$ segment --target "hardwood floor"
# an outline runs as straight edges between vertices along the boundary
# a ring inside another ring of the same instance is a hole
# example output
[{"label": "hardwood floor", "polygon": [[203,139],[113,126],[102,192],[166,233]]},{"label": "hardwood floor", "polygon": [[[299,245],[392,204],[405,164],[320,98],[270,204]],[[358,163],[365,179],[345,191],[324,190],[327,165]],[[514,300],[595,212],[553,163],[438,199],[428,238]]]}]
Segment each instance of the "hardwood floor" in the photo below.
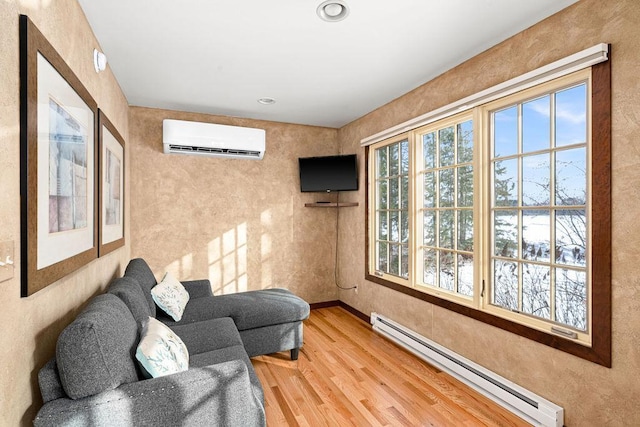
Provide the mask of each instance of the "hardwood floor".
[{"label": "hardwood floor", "polygon": [[313,310],[304,327],[304,346],[297,361],[290,361],[288,352],[253,358],[253,364],[264,388],[268,427],[283,426],[523,426],[530,425],[447,374],[436,369],[374,332],[368,324],[339,307],[331,307]]}]

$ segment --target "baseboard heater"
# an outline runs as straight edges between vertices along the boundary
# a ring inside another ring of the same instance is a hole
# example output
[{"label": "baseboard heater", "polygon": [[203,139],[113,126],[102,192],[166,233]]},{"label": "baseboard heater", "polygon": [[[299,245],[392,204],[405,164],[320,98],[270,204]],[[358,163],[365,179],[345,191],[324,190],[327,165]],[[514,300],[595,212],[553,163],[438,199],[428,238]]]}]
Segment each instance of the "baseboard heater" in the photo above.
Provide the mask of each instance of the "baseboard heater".
[{"label": "baseboard heater", "polygon": [[468,385],[518,416],[536,426],[563,427],[564,409],[556,405],[467,359],[448,349],[385,317],[374,312],[371,316],[371,322],[373,329],[424,360]]}]

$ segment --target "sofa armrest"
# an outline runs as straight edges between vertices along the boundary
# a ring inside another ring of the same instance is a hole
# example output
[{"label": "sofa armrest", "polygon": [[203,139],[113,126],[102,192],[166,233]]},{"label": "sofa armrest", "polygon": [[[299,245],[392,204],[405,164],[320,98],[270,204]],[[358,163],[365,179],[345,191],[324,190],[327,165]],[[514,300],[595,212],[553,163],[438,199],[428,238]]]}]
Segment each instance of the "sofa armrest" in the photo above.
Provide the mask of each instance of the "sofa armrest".
[{"label": "sofa armrest", "polygon": [[78,400],[62,398],[48,402],[40,410],[34,422],[34,426],[77,426],[81,425],[104,426],[147,426],[170,425],[193,426],[214,425],[237,426],[266,426],[263,402],[253,393],[247,367],[242,360],[231,361],[199,368],[193,368],[180,373],[122,385],[116,389]]},{"label": "sofa armrest", "polygon": [[222,318],[213,319],[185,324],[174,324],[169,326],[183,341],[191,355],[207,352],[238,345],[243,345],[243,342],[233,320],[227,316]]},{"label": "sofa armrest", "polygon": [[203,279],[197,280],[185,281],[181,282],[189,294],[189,298],[198,298],[202,297],[213,296],[213,293],[211,289],[211,285],[209,279]]}]

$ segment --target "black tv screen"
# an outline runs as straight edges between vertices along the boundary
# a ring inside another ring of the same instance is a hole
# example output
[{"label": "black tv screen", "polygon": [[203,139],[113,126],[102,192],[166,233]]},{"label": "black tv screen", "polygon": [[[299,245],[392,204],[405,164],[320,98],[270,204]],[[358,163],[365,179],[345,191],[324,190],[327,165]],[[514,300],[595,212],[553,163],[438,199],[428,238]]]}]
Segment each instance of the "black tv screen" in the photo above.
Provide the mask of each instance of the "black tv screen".
[{"label": "black tv screen", "polygon": [[353,191],[358,190],[358,180],[357,157],[354,153],[353,155],[346,155],[317,157],[299,158],[300,183],[302,192],[320,192],[343,191]]}]

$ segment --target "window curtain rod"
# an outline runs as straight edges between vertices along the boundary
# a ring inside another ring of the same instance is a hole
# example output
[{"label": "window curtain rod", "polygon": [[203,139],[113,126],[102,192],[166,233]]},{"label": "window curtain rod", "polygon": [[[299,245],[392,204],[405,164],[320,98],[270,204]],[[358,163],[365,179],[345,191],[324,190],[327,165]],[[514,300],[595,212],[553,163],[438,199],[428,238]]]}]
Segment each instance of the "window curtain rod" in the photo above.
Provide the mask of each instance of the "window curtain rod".
[{"label": "window curtain rod", "polygon": [[361,146],[367,146],[433,122],[503,97],[558,78],[607,60],[609,48],[608,44],[601,43],[594,46],[509,80],[417,117],[365,138],[361,140]]}]

